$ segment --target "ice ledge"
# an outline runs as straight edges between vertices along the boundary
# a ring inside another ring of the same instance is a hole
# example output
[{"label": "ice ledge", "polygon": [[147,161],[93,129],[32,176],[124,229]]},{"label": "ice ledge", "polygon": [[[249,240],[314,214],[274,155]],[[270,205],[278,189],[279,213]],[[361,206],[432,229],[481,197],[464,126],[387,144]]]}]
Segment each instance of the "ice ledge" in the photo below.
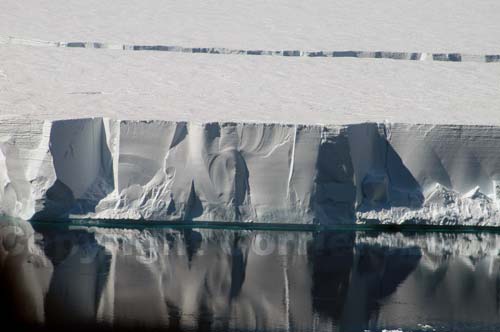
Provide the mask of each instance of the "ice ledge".
[{"label": "ice ledge", "polygon": [[3,214],[26,219],[51,220],[71,217],[181,221],[189,220],[336,224],[341,223],[407,223],[497,225],[499,212],[497,204],[498,182],[500,178],[500,156],[496,151],[500,141],[500,127],[476,126],[361,123],[349,125],[306,125],[239,123],[198,123],[159,121],[132,121],[93,118],[55,121],[7,120],[0,122],[0,208]]}]

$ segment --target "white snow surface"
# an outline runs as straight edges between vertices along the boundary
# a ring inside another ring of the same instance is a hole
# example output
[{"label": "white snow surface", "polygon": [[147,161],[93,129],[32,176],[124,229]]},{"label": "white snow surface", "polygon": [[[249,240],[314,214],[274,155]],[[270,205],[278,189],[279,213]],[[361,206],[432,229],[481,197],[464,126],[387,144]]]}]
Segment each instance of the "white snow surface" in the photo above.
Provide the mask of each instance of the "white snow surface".
[{"label": "white snow surface", "polygon": [[343,124],[365,122],[396,122],[407,123],[500,125],[500,67],[497,63],[396,61],[385,59],[318,58],[221,55],[86,49],[66,49],[8,45],[0,45],[0,118],[65,119],[69,118],[106,117],[117,119],[188,121],[201,122],[226,121],[278,123],[325,124]]},{"label": "white snow surface", "polygon": [[31,39],[45,39],[59,41],[91,41],[141,44],[168,44],[192,47],[217,47],[265,49],[346,50],[443,52],[500,53],[498,38],[500,3],[496,0],[424,0],[420,1],[406,0],[334,0],[272,0],[202,0],[131,0],[127,1],[113,0],[102,1],[98,0],[1,0],[0,5],[0,35]]}]

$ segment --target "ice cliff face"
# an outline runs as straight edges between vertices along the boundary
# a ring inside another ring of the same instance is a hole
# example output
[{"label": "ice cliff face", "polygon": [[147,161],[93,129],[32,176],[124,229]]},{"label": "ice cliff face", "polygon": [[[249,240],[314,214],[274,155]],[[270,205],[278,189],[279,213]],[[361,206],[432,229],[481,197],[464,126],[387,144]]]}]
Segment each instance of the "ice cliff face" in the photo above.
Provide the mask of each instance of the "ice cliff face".
[{"label": "ice cliff face", "polygon": [[45,220],[72,217],[182,221],[189,220],[220,221],[245,221],[283,223],[319,223],[323,224],[363,222],[375,223],[496,224],[499,215],[496,201],[497,181],[500,177],[500,157],[496,152],[500,136],[498,127],[393,124],[305,125],[242,123],[197,123],[158,121],[131,121],[93,118],[61,121],[35,121],[3,120],[0,124],[0,207],[4,214],[21,218]]}]

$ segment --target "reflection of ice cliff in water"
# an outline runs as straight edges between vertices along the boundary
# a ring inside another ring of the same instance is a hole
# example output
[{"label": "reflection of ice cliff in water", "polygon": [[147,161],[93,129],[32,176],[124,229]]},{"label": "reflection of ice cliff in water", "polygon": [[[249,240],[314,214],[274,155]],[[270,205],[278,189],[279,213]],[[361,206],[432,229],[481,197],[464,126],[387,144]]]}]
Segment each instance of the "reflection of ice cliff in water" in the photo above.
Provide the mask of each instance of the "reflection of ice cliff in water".
[{"label": "reflection of ice cliff in water", "polygon": [[[172,229],[136,230],[85,228],[68,230],[63,228],[37,228],[35,232],[28,222],[11,223],[3,222],[1,230],[0,262],[2,283],[2,312],[7,313],[4,319],[15,317],[17,321],[54,326],[58,324],[115,326],[168,327],[172,329],[227,330],[266,330],[278,328],[284,330],[334,330],[356,331],[383,326],[416,326],[415,317],[466,317],[498,324],[498,265],[495,249],[500,239],[495,235],[426,234],[422,235],[339,232],[323,232],[317,233]],[[446,305],[452,297],[454,304]],[[462,251],[456,249],[462,243]]]}]

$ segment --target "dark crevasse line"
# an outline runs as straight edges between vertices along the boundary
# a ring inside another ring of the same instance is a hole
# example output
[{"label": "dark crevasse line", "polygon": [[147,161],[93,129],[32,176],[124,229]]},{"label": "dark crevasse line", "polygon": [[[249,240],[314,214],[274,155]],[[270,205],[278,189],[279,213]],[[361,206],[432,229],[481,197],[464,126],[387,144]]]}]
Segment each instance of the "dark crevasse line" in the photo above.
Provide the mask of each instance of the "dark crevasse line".
[{"label": "dark crevasse line", "polygon": [[435,61],[458,62],[481,62],[485,63],[500,62],[500,54],[468,54],[455,52],[447,53],[417,52],[370,51],[350,50],[329,51],[325,50],[316,51],[298,50],[258,50],[238,49],[219,47],[186,47],[174,45],[143,45],[123,44],[99,42],[76,41],[70,42],[58,42],[38,40],[31,40],[12,37],[0,37],[0,44],[6,44],[69,48],[108,49],[131,51],[157,51],[183,53],[217,54],[228,55],[255,55],[272,56],[295,57],[311,57],[352,58],[385,59],[416,61]]}]

